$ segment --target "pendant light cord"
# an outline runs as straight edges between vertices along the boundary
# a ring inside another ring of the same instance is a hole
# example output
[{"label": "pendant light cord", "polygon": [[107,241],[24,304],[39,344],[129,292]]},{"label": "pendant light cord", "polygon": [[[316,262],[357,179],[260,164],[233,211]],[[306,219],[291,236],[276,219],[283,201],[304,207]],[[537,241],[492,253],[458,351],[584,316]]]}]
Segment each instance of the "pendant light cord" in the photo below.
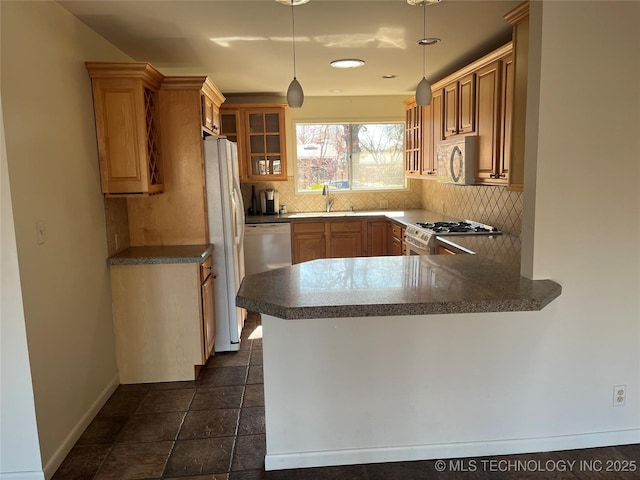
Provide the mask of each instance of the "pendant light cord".
[{"label": "pendant light cord", "polygon": [[292,27],[292,33],[293,55],[293,60],[294,80],[296,77],[296,57],[295,36],[295,27],[294,6],[294,0],[291,0],[291,5]]},{"label": "pendant light cord", "polygon": [[[426,40],[426,7],[427,3],[426,0],[423,0],[423,42],[425,38]],[[423,50],[423,78],[426,78],[426,42],[424,42],[422,46]]]}]

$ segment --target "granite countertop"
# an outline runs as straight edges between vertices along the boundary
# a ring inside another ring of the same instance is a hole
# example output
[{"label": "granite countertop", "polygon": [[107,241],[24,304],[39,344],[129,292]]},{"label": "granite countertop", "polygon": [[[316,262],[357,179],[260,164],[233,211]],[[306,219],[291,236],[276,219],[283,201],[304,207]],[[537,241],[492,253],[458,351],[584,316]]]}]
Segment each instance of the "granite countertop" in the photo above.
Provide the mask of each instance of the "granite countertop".
[{"label": "granite countertop", "polygon": [[396,210],[346,211],[316,212],[295,212],[279,215],[268,215],[246,216],[245,220],[245,224],[275,223],[279,223],[304,220],[315,221],[320,220],[343,219],[385,218],[397,221],[402,224],[407,225],[428,221],[432,222],[441,221],[459,221],[459,219],[432,211],[420,209],[412,210]]},{"label": "granite countertop", "polygon": [[353,317],[520,311],[535,311],[543,308],[561,294],[561,286],[550,280],[529,280],[519,275],[519,269],[495,262],[483,256],[473,255],[434,255],[430,256],[408,256],[368,257],[316,260],[249,276],[244,279],[236,299],[238,306],[285,319]]},{"label": "granite countertop", "polygon": [[498,235],[462,235],[438,236],[437,241],[445,246],[449,245],[463,250],[469,253],[477,254],[502,264],[515,267],[519,267],[521,258],[521,245],[519,236],[506,233]]},{"label": "granite countertop", "polygon": [[213,252],[213,245],[206,244],[200,245],[159,246],[131,247],[126,249],[108,258],[107,265],[130,265],[153,264],[192,263],[200,263]]}]

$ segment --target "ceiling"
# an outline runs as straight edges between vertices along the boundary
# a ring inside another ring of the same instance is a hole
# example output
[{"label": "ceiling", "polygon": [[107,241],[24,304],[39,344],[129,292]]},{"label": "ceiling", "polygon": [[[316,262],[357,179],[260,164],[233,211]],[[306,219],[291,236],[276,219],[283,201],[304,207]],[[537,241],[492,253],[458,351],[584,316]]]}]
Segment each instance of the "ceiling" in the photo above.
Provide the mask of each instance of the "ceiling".
[{"label": "ceiling", "polygon": [[[522,1],[478,0],[446,0],[426,7],[427,37],[439,37],[442,41],[434,46],[422,47],[415,43],[423,37],[423,7],[410,5],[404,0],[312,0],[306,4],[294,7],[295,20],[297,77],[307,96],[364,95],[411,95],[422,76],[422,49],[426,48],[426,74],[432,83],[511,40],[511,27],[502,17]],[[292,9],[273,0],[124,0],[58,0],[59,4],[134,59],[151,63],[165,75],[208,75],[225,95],[245,93],[284,95],[293,76]],[[366,66],[356,69],[337,69],[329,66],[330,61],[339,58],[359,58],[366,61]],[[396,75],[391,79],[383,79],[382,75]]]}]

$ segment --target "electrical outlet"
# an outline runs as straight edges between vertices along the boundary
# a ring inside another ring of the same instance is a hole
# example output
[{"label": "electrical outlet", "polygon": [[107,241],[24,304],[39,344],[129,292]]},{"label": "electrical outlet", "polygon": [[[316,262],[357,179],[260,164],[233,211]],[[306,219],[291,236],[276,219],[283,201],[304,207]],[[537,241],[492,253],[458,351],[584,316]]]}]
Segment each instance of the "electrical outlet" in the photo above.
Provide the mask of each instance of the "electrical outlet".
[{"label": "electrical outlet", "polygon": [[626,399],[626,385],[615,385],[613,393],[613,406],[624,406]]},{"label": "electrical outlet", "polygon": [[388,208],[388,200],[380,200],[379,204],[380,208],[384,209]]}]

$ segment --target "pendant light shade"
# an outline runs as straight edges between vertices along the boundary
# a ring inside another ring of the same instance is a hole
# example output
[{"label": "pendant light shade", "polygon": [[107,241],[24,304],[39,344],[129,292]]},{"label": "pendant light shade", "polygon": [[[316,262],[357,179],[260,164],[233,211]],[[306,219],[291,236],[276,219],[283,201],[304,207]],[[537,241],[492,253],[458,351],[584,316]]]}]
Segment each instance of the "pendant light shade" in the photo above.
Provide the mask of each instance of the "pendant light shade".
[{"label": "pendant light shade", "polygon": [[287,102],[290,108],[299,108],[303,105],[304,97],[304,93],[300,84],[296,78],[294,77],[289,86],[287,92]]},{"label": "pendant light shade", "polygon": [[417,86],[415,98],[416,100],[416,104],[420,106],[425,106],[430,105],[432,97],[431,85],[424,76]]},{"label": "pendant light shade", "polygon": [[[290,108],[298,108],[302,107],[304,99],[304,93],[300,83],[299,82],[296,77],[296,62],[295,39],[295,29],[294,6],[296,5],[295,0],[291,0],[292,30],[293,60],[293,79],[290,84],[287,91],[287,102]],[[307,3],[305,2],[299,2],[296,4]]]}]

